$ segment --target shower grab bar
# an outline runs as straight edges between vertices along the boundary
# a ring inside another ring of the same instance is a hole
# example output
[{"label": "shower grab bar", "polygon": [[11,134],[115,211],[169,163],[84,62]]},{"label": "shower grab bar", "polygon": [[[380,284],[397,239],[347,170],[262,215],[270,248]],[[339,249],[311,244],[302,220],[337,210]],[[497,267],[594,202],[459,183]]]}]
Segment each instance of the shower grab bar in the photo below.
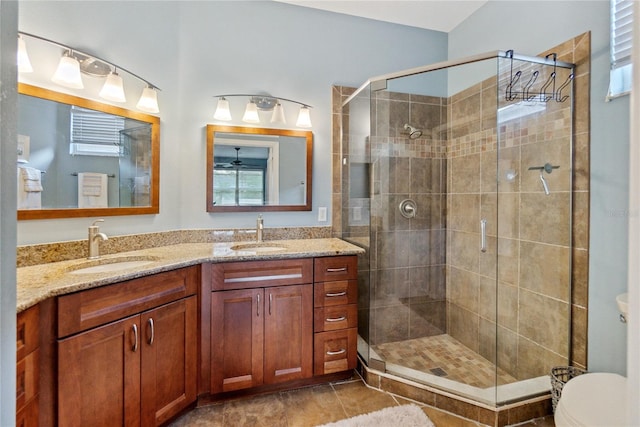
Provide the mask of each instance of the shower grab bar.
[{"label": "shower grab bar", "polygon": [[347,295],[347,292],[345,291],[341,291],[343,292],[327,293],[324,295],[327,297],[338,297]]},{"label": "shower grab bar", "polygon": [[330,356],[338,355],[341,354],[346,353],[346,348],[345,350],[344,348],[337,351],[327,351],[326,354]]},{"label": "shower grab bar", "polygon": [[481,235],[481,249],[480,247],[481,252],[485,253],[487,249],[486,232],[486,228],[487,220],[485,219],[481,219],[480,223]]}]

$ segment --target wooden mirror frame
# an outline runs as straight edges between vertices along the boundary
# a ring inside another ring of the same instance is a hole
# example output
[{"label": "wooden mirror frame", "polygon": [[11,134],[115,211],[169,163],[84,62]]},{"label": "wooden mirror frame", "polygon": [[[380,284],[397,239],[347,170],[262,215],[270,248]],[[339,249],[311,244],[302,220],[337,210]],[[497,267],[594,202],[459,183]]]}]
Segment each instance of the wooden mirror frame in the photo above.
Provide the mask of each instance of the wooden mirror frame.
[{"label": "wooden mirror frame", "polygon": [[[207,183],[206,188],[207,194],[206,198],[207,208],[207,212],[257,212],[280,211],[312,211],[312,176],[313,154],[313,133],[310,131],[305,131],[265,128],[243,127],[235,126],[213,125],[207,125],[206,129],[207,149]],[[306,197],[305,204],[297,205],[268,205],[246,206],[213,206],[213,187],[214,155],[214,141],[216,132],[235,133],[257,135],[272,135],[301,137],[305,139],[306,143]]]},{"label": "wooden mirror frame", "polygon": [[66,104],[73,105],[133,119],[151,124],[151,173],[150,206],[94,208],[61,208],[17,210],[17,220],[25,220],[86,217],[130,215],[159,214],[159,185],[160,163],[160,118],[158,117],[70,95],[22,83],[18,83],[18,94],[26,95]]}]

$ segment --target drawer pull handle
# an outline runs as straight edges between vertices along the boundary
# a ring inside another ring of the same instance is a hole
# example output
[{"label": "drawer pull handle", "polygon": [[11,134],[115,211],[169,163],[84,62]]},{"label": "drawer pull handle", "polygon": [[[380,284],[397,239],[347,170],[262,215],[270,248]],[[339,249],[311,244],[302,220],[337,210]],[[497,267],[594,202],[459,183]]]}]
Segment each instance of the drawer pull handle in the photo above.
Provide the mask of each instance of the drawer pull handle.
[{"label": "drawer pull handle", "polygon": [[150,335],[148,343],[150,345],[152,345],[154,341],[155,335],[155,331],[154,322],[152,318],[150,318],[149,317],[148,322],[150,329]]},{"label": "drawer pull handle", "polygon": [[343,292],[327,293],[326,292],[326,297],[338,297],[347,295],[347,292],[345,291],[341,291]]},{"label": "drawer pull handle", "polygon": [[273,298],[272,299],[272,295],[270,292],[269,297],[269,315],[271,315],[272,302]]},{"label": "drawer pull handle", "polygon": [[329,356],[332,356],[341,354],[346,353],[346,348],[345,350],[344,348],[337,351],[328,351],[325,353]]},{"label": "drawer pull handle", "polygon": [[333,318],[328,318],[327,317],[326,322],[338,322],[346,320],[346,317],[344,316],[339,316],[341,317]]},{"label": "drawer pull handle", "polygon": [[257,317],[260,317],[260,294],[257,294]]},{"label": "drawer pull handle", "polygon": [[132,347],[132,351],[135,352],[137,351],[138,347],[138,329],[137,324],[134,323],[132,327],[134,335],[134,343]]},{"label": "drawer pull handle", "polygon": [[345,272],[347,271],[347,267],[341,267],[339,268],[328,268],[325,270],[329,273]]}]

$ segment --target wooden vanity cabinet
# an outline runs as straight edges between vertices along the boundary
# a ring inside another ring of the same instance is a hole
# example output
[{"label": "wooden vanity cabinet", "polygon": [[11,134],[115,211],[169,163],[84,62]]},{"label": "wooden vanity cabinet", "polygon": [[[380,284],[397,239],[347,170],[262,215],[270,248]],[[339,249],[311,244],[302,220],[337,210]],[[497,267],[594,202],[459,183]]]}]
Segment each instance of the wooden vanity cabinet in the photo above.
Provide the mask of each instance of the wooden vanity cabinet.
[{"label": "wooden vanity cabinet", "polygon": [[318,257],[314,261],[314,277],[315,281],[314,304],[314,375],[322,375],[354,369],[357,362],[357,256]]},{"label": "wooden vanity cabinet", "polygon": [[215,394],[313,377],[313,265],[310,259],[223,263],[212,265],[211,325],[211,393]]},{"label": "wooden vanity cabinet", "polygon": [[40,369],[39,328],[40,311],[38,304],[18,314],[17,319],[16,364],[16,426],[22,427],[39,426],[39,389]]},{"label": "wooden vanity cabinet", "polygon": [[197,374],[197,326],[198,306],[196,293],[199,283],[199,267],[189,267],[58,297],[58,425],[63,426],[156,426],[166,422],[196,400]]}]

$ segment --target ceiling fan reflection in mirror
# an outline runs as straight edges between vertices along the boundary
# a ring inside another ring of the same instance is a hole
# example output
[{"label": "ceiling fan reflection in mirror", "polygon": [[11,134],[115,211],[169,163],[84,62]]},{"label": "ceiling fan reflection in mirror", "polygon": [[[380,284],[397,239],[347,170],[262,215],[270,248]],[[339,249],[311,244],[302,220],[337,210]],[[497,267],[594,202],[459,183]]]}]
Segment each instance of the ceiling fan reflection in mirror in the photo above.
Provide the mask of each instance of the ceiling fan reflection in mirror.
[{"label": "ceiling fan reflection in mirror", "polygon": [[239,158],[240,147],[234,147],[236,154],[236,159],[229,162],[225,162],[215,163],[214,166],[216,168],[226,168],[230,169],[247,168],[256,168],[260,165],[254,165],[245,163],[241,160]]}]

